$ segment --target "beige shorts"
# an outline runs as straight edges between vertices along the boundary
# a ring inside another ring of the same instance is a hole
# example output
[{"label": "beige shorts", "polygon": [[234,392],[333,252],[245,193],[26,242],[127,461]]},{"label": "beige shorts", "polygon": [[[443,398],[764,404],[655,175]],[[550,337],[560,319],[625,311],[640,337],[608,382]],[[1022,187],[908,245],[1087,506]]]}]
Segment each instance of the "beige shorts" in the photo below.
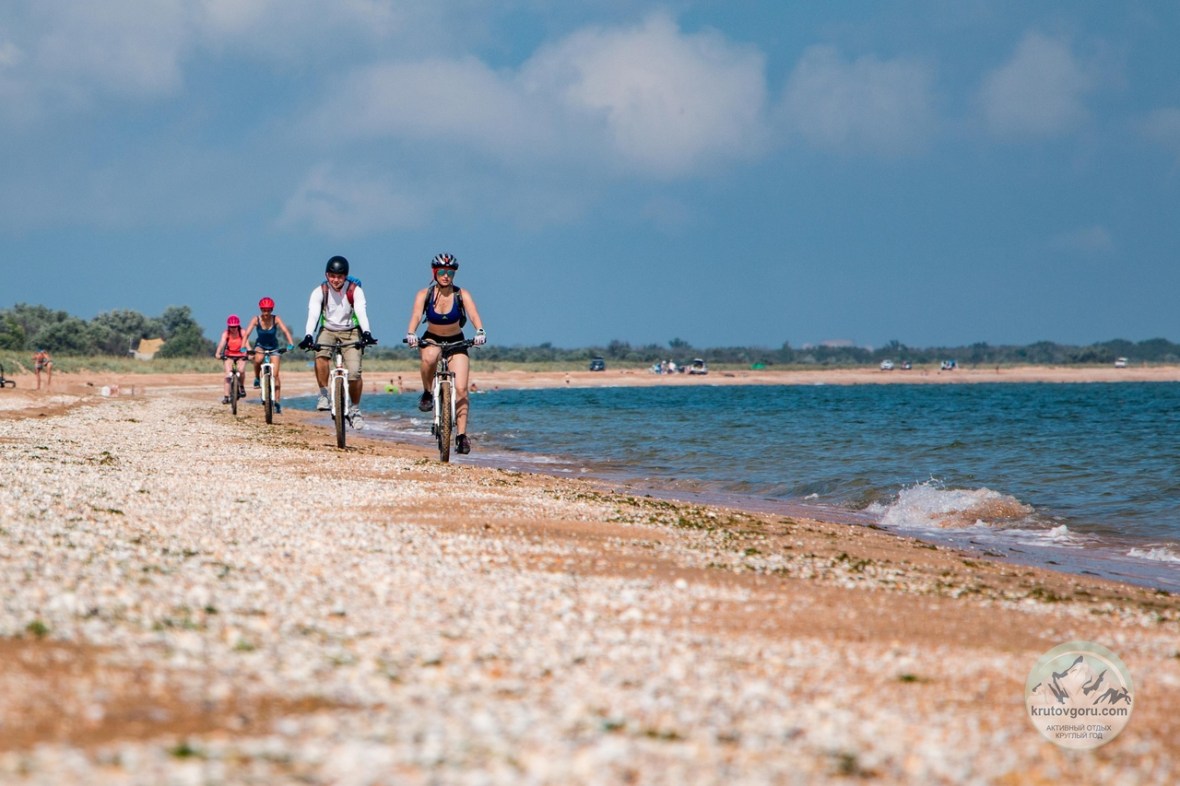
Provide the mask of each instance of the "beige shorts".
[{"label": "beige shorts", "polygon": [[[331,345],[356,341],[360,340],[360,328],[355,328],[345,331],[334,331],[325,328],[321,330],[315,343]],[[353,346],[342,349],[344,364],[347,369],[351,379],[360,379],[362,371],[362,352],[359,347]],[[335,349],[329,348],[317,350],[316,357],[329,359],[331,367],[334,363]]]}]

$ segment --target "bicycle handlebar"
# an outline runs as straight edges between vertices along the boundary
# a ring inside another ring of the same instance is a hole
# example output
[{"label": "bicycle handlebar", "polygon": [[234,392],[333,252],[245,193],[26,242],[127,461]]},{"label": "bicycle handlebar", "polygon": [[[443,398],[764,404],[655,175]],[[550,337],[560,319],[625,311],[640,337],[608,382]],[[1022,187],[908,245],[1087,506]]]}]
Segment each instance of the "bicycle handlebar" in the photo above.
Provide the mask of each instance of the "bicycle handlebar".
[{"label": "bicycle handlebar", "polygon": [[372,344],[376,344],[376,341],[368,342],[362,339],[352,341],[327,344],[322,344],[318,342],[313,343],[310,347],[306,348],[305,351],[340,348],[341,349],[352,347],[363,348]]},{"label": "bicycle handlebar", "polygon": [[[427,338],[421,338],[418,342],[418,346],[433,346],[442,348],[444,351],[449,350],[456,350],[462,348],[468,348],[476,346],[473,339],[465,339],[461,341],[445,342],[440,342]],[[407,340],[403,338],[403,343],[409,344]]]},{"label": "bicycle handlebar", "polygon": [[251,351],[260,351],[267,355],[278,354],[283,354],[288,351],[286,347],[281,347],[273,349],[269,349],[258,347],[254,347]]}]

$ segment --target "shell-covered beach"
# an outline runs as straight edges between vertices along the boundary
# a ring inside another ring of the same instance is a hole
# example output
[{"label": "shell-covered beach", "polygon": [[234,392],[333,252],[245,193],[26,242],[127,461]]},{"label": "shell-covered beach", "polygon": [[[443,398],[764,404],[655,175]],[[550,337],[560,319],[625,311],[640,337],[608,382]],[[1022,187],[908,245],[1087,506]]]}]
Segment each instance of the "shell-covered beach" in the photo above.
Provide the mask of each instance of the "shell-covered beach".
[{"label": "shell-covered beach", "polygon": [[[628,496],[599,484],[439,462],[420,448],[358,438],[340,452],[327,431],[295,412],[267,427],[257,406],[236,419],[217,402],[215,375],[118,381],[118,396],[64,377],[52,392],[4,391],[0,412],[0,782],[47,784],[293,783],[338,784],[445,783],[1176,783],[1180,772],[1180,601],[1165,592],[1012,564],[859,527]],[[1035,731],[1025,711],[1025,680],[1040,654],[1074,639],[1098,642],[1120,655],[1136,682],[1134,714],[1119,738],[1090,752],[1060,749]]]}]

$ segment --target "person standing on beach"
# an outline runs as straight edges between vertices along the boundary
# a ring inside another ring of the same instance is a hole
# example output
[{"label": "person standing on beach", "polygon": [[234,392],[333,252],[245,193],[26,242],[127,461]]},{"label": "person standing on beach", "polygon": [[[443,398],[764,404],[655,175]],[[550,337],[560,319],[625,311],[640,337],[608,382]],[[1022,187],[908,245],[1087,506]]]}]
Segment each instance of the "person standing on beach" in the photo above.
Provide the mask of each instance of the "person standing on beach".
[{"label": "person standing on beach", "polygon": [[43,370],[46,372],[46,388],[48,389],[51,385],[53,365],[53,361],[49,354],[44,348],[40,348],[32,357],[35,373],[37,390],[41,389],[41,374]]},{"label": "person standing on beach", "polygon": [[[344,256],[333,256],[328,260],[325,270],[325,281],[312,290],[309,298],[305,336],[299,345],[303,350],[311,349],[315,343],[332,345],[360,341],[367,345],[378,343],[370,331],[365,295],[359,280],[349,275],[350,265]],[[349,395],[353,404],[348,416],[354,428],[359,430],[364,427],[359,405],[363,391],[361,347],[355,345],[342,349],[344,362],[349,374]],[[323,348],[317,351],[315,359],[315,372],[319,390],[317,409],[323,412],[329,410],[328,389],[329,364],[333,353],[332,348]]]},{"label": "person standing on beach", "polygon": [[[225,384],[222,404],[230,404],[230,383],[233,373],[240,373],[242,382],[239,397],[244,397],[244,375],[247,345],[246,340],[246,334],[242,331],[240,319],[237,315],[231,315],[227,317],[226,327],[221,336],[215,352],[215,356],[224,360]],[[243,362],[241,372],[237,372],[236,364],[239,360]]]},{"label": "person standing on beach", "polygon": [[[292,334],[281,318],[274,313],[275,303],[271,297],[263,297],[259,302],[260,315],[253,316],[245,331],[248,340],[253,331],[257,331],[253,346],[254,388],[260,388],[260,375],[263,358],[263,350],[275,350],[279,348],[278,333],[281,329],[287,340],[287,351],[293,349],[294,343]],[[280,355],[275,354],[270,357],[274,382],[275,412],[281,413],[281,396]]]},{"label": "person standing on beach", "polygon": [[[477,346],[486,343],[486,335],[474,300],[469,292],[453,285],[459,265],[457,258],[450,254],[443,253],[434,257],[431,263],[432,281],[429,286],[416,294],[405,338],[406,343],[412,348],[418,347],[420,339],[414,332],[421,321],[428,322],[428,328],[421,338],[443,343],[465,340],[462,330],[469,318],[476,328],[473,344]],[[460,454],[470,453],[470,442],[466,434],[469,399],[468,393],[469,355],[464,347],[450,355],[450,368],[454,372],[456,392],[455,411],[457,431],[456,448]],[[420,350],[420,368],[423,390],[418,405],[419,411],[428,412],[433,409],[432,388],[437,362],[442,349],[435,346],[422,346]]]}]

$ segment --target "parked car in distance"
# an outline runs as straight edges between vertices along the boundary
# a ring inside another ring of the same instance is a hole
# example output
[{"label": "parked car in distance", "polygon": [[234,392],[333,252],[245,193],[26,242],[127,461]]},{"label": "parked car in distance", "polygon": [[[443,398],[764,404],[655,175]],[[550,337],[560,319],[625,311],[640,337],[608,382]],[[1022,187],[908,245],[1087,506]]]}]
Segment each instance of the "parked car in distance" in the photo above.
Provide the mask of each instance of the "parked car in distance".
[{"label": "parked car in distance", "polygon": [[881,371],[890,371],[894,370],[894,362],[890,359],[886,359],[881,361],[880,366]]},{"label": "parked car in distance", "polygon": [[1117,368],[1125,368],[1128,361],[1126,357],[1118,357],[1114,362],[1114,366]]},{"label": "parked car in distance", "polygon": [[706,363],[702,358],[696,358],[692,360],[687,373],[691,375],[704,375],[708,374],[708,371]]},{"label": "parked car in distance", "polygon": [[957,369],[957,362],[952,359],[950,360],[945,360],[941,362],[940,370],[945,371],[952,371]]},{"label": "parked car in distance", "polygon": [[606,368],[604,359],[600,357],[591,357],[589,364],[589,371],[605,371]]},{"label": "parked car in distance", "polygon": [[907,360],[902,362],[900,365],[901,370],[912,370],[912,362]]}]

